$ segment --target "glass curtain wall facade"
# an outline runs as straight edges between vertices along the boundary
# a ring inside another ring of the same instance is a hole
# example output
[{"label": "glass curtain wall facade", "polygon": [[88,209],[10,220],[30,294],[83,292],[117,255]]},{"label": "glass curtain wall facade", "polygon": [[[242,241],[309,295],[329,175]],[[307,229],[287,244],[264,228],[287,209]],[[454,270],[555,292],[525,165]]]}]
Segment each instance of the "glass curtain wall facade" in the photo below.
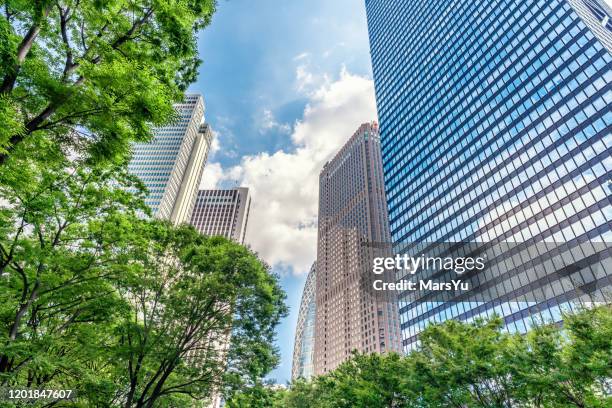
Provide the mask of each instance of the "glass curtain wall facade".
[{"label": "glass curtain wall facade", "polygon": [[316,303],[316,261],[312,266],[306,280],[302,295],[295,335],[292,369],[292,381],[301,378],[308,379],[314,374],[314,353],[315,331]]},{"label": "glass curtain wall facade", "polygon": [[145,201],[156,217],[167,219],[176,224],[189,222],[213,137],[210,127],[204,123],[204,100],[200,94],[187,94],[183,102],[174,105],[179,117],[175,123],[155,129],[153,140],[147,143],[137,143],[132,146],[133,155],[128,167],[130,172],[140,178],[149,191]]},{"label": "glass curtain wall facade", "polygon": [[[612,64],[610,28],[605,18],[596,31],[575,4],[582,0],[432,0],[365,0],[379,120],[385,183],[393,242],[548,242],[567,243],[612,241],[610,229],[612,218],[611,194],[612,100]],[[561,310],[572,307],[578,293],[557,284],[545,301],[519,305],[494,302],[429,302],[411,298],[405,291],[400,297],[400,313],[404,351],[414,348],[420,331],[430,323],[452,318],[468,321],[478,316],[502,315],[509,330],[525,331],[534,317],[559,321]],[[578,273],[582,282],[593,282],[599,287],[610,286],[610,270],[602,260],[582,266]],[[508,280],[509,289],[529,286],[529,274],[523,279]]]}]

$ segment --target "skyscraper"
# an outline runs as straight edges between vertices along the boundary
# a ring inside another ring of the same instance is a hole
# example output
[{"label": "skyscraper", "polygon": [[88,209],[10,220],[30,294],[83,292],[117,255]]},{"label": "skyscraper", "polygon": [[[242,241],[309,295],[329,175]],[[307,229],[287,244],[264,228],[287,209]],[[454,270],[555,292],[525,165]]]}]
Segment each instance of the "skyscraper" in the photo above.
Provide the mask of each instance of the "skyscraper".
[{"label": "skyscraper", "polygon": [[[191,216],[190,222],[201,234],[212,236],[222,236],[241,244],[244,243],[249,215],[251,200],[248,188],[239,187],[231,189],[221,189],[199,190]],[[225,358],[229,345],[230,334],[229,332],[216,341],[216,345],[222,358]],[[212,402],[209,408],[218,408],[224,406],[224,401],[218,389],[214,389],[211,398]]]},{"label": "skyscraper", "polygon": [[316,261],[309,271],[303,291],[298,315],[298,319],[295,334],[294,348],[291,379],[293,380],[300,378],[308,379],[313,375],[314,365],[315,322],[316,312]]},{"label": "skyscraper", "polygon": [[187,94],[183,102],[175,105],[179,118],[175,123],[154,130],[154,139],[148,143],[138,143],[133,145],[133,157],[129,164],[130,172],[138,176],[148,189],[148,195],[145,201],[151,208],[156,217],[167,219],[177,224],[189,221],[212,140],[212,133],[208,125],[204,123],[204,100],[200,94]]},{"label": "skyscraper", "polygon": [[508,302],[490,291],[480,300],[465,298],[434,301],[405,292],[399,297],[404,350],[410,350],[417,342],[418,333],[430,323],[452,318],[466,320],[495,313],[504,317],[507,329],[521,332],[526,330],[534,317],[560,321],[562,311],[594,295],[592,290],[610,286],[610,254],[593,249],[597,256],[581,256],[575,248],[581,243],[612,242],[610,229],[612,214],[610,181],[612,136],[612,35],[609,8],[599,0],[456,0],[413,1],[366,0],[370,45],[379,118],[385,183],[392,239],[396,245],[413,242],[511,242],[530,245],[544,241],[562,244],[572,268],[563,271],[570,279],[557,279],[549,261],[557,256],[549,252],[529,259],[534,265],[511,265],[514,274],[497,282],[505,294],[525,294],[531,297],[525,302]]},{"label": "skyscraper", "polygon": [[353,350],[366,353],[400,351],[400,341],[397,305],[394,299],[382,299],[373,294],[367,279],[371,274],[371,251],[367,244],[389,241],[389,233],[377,124],[363,124],[340,150],[333,159],[324,166],[319,177],[319,193],[318,238],[316,272],[316,308],[314,374],[319,375],[330,371],[350,357]]},{"label": "skyscraper", "polygon": [[248,188],[242,187],[227,189],[199,190],[191,219],[191,223],[197,230],[206,235],[220,235],[239,243],[243,244],[245,239],[246,232],[251,200]]}]

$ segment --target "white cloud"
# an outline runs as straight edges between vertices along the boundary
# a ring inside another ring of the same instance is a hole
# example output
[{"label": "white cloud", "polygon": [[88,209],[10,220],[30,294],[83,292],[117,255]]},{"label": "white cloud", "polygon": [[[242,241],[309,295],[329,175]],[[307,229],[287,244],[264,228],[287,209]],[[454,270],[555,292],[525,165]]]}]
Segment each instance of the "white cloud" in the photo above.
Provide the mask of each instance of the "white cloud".
[{"label": "white cloud", "polygon": [[240,185],[249,187],[252,195],[252,204],[246,240],[268,263],[281,267],[291,267],[295,274],[306,273],[316,256],[318,189],[318,175],[324,163],[329,160],[357,129],[361,123],[377,119],[372,80],[352,74],[343,69],[338,79],[321,86],[310,94],[310,100],[304,111],[302,119],[296,122],[291,137],[294,147],[292,151],[279,150],[272,153],[263,153],[243,157],[239,165],[223,170],[218,163],[208,164],[206,183],[214,181],[216,185],[225,180],[237,180]]},{"label": "white cloud", "polygon": [[303,52],[297,55],[292,59],[295,61],[302,60],[308,58],[310,55],[311,54],[307,52]]},{"label": "white cloud", "polygon": [[217,131],[213,130],[211,131],[212,135],[212,141],[210,147],[209,154],[208,158],[214,157],[214,156],[220,149],[219,133]]},{"label": "white cloud", "polygon": [[223,176],[223,170],[220,163],[214,162],[215,163],[208,162],[205,166],[202,177],[202,179],[199,189],[213,189],[217,187]]},{"label": "white cloud", "polygon": [[295,89],[299,92],[308,96],[331,83],[331,79],[326,73],[314,70],[310,64],[302,64],[296,67]]},{"label": "white cloud", "polygon": [[291,126],[286,123],[281,123],[277,121],[273,113],[270,109],[264,109],[262,113],[255,118],[260,133],[263,134],[269,131],[274,130],[287,134],[291,133]]},{"label": "white cloud", "polygon": [[306,65],[299,65],[296,69],[296,89],[301,92],[305,90],[315,82],[313,74],[308,70]]},{"label": "white cloud", "polygon": [[238,155],[237,151],[236,138],[232,130],[232,125],[236,122],[234,118],[226,116],[216,116],[210,123],[214,123],[214,128],[212,129],[213,135],[213,139],[208,157],[209,161],[219,155],[226,158],[236,158]]}]

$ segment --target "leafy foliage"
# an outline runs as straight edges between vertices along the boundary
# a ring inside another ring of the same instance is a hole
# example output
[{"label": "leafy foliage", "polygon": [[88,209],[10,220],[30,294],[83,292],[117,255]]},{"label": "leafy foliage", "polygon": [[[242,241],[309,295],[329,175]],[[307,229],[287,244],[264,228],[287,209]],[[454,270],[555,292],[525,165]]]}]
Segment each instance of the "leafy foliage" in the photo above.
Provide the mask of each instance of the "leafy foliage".
[{"label": "leafy foliage", "polygon": [[202,405],[216,392],[231,395],[246,384],[256,384],[278,362],[278,352],[273,345],[274,328],[286,313],[285,296],[266,264],[247,248],[218,237],[204,237],[193,229],[143,217],[151,213],[144,203],[144,186],[126,171],[130,142],[150,140],[152,128],[177,119],[172,104],[182,99],[185,88],[195,79],[199,62],[195,33],[208,24],[215,10],[215,0],[34,0],[0,0],[0,183],[0,386],[76,389],[79,400],[58,405],[144,407]]},{"label": "leafy foliage", "polygon": [[203,401],[226,389],[225,373],[228,372],[227,393],[245,383],[254,383],[272,368],[278,359],[273,343],[274,328],[285,313],[284,294],[266,265],[247,248],[219,237],[205,237],[189,226],[176,227],[168,223],[141,217],[149,211],[144,204],[142,183],[128,173],[124,164],[111,165],[88,159],[88,146],[65,152],[52,138],[27,138],[0,170],[0,385],[78,390],[79,400],[71,405],[141,407],[191,405],[194,400]]},{"label": "leafy foliage", "polygon": [[128,310],[128,306],[115,292],[114,283],[118,278],[115,266],[129,261],[122,245],[131,238],[130,223],[136,219],[136,211],[145,209],[141,195],[129,193],[128,188],[140,192],[140,183],[121,168],[89,167],[79,160],[69,161],[53,142],[40,138],[26,142],[28,153],[22,150],[16,153],[19,157],[3,166],[0,176],[0,195],[3,204],[0,210],[0,372],[0,382],[13,384],[19,379],[29,386],[40,386],[54,380],[64,384],[104,368],[104,359],[92,358],[98,349],[103,354],[113,320]]},{"label": "leafy foliage", "polygon": [[90,146],[92,154],[98,158],[120,160],[129,150],[128,141],[149,139],[152,126],[168,123],[175,116],[172,103],[181,99],[182,93],[195,78],[200,61],[197,54],[196,32],[209,23],[215,10],[215,0],[123,0],[101,1],[79,0],[36,1],[2,0],[0,6],[0,122],[11,124],[0,132],[1,162],[6,161],[9,153],[27,138],[46,132],[54,136],[55,142],[64,145],[78,143],[84,138],[96,140]]},{"label": "leafy foliage", "polygon": [[[164,222],[155,221],[146,224],[139,234],[142,238],[134,247],[133,263],[128,266],[135,274],[122,291],[126,300],[132,306],[133,314],[119,326],[121,340],[118,346],[118,354],[128,365],[121,371],[128,374],[121,384],[129,384],[124,395],[119,394],[118,399],[137,406],[152,406],[159,398],[171,402],[185,395],[197,399],[204,399],[213,393],[221,391],[223,375],[228,365],[233,373],[237,367],[244,368],[241,375],[254,381],[272,369],[275,359],[269,357],[275,353],[270,346],[274,328],[285,313],[284,294],[280,291],[275,277],[269,274],[267,268],[246,248],[220,237],[205,237],[189,226],[174,227]],[[245,327],[254,330],[251,336],[244,338]]]},{"label": "leafy foliage", "polygon": [[357,354],[329,374],[307,381],[299,379],[286,390],[275,390],[269,387],[254,387],[237,395],[228,405],[237,408],[250,406],[294,408],[387,407],[407,408],[468,407],[609,407],[612,403],[612,305],[601,305],[564,316],[564,327],[551,324],[536,325],[527,335],[509,334],[503,330],[501,318],[464,323],[451,320],[444,323],[430,326],[421,333],[419,349],[406,356],[394,354]]}]

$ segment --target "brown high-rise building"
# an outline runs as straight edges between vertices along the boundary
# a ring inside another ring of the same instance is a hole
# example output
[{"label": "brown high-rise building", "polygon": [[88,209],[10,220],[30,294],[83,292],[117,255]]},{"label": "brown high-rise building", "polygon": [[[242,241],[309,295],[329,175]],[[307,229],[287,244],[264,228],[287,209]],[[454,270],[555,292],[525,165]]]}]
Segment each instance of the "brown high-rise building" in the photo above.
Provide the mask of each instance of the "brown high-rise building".
[{"label": "brown high-rise building", "polygon": [[319,179],[319,216],[317,260],[314,374],[319,375],[330,371],[349,358],[353,350],[363,353],[401,351],[399,317],[396,300],[388,294],[376,294],[371,288],[371,261],[373,249],[377,244],[390,242],[387,208],[384,189],[380,143],[377,123],[362,125],[331,161],[324,166]]}]

